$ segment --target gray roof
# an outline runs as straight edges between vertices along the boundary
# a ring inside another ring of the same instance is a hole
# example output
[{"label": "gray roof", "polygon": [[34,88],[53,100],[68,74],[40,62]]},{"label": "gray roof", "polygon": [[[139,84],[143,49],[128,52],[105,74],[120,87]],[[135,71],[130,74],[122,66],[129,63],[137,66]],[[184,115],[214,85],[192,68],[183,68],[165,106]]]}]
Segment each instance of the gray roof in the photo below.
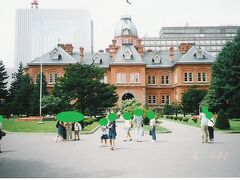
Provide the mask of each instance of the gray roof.
[{"label": "gray roof", "polygon": [[[210,64],[214,62],[216,58],[202,48],[198,46],[192,46],[188,51],[188,52],[178,59],[176,63],[179,64],[207,64],[211,63]],[[200,50],[204,53],[203,58],[197,58],[196,53]]]},{"label": "gray roof", "polygon": [[[191,47],[187,53],[183,55],[179,52],[174,52],[174,60],[172,63],[170,60],[170,52],[156,52],[158,51],[150,52],[145,52],[142,58],[140,55],[132,44],[124,44],[117,52],[115,57],[113,60],[110,53],[99,52],[101,53],[84,53],[83,64],[95,64],[100,67],[107,68],[111,65],[146,65],[147,68],[170,68],[177,64],[212,64],[216,58],[200,47],[196,46]],[[32,62],[28,63],[28,65],[40,65],[42,60],[42,65],[61,65],[74,64],[80,62],[80,57],[79,53],[75,53],[69,54],[60,47],[56,47],[51,51],[33,60]],[[197,59],[196,54],[200,49],[204,53],[203,58]],[[56,59],[52,59],[52,52],[58,53],[60,58]],[[131,55],[132,55],[130,59],[126,59],[125,56],[126,51],[130,51]],[[157,55],[160,60],[156,61],[155,59]]]},{"label": "gray roof", "polygon": [[[131,65],[142,64],[146,64],[146,63],[137,51],[135,47],[133,46],[135,45],[129,44],[123,44],[125,45],[121,46],[119,50],[118,50],[114,59],[112,62],[112,65],[127,64]],[[125,59],[125,53],[128,51],[130,51],[131,55],[131,57],[128,61],[128,59]]]},{"label": "gray roof", "polygon": [[[174,59],[173,64],[170,60],[170,52],[145,52],[144,57],[144,59],[147,64],[147,68],[168,68],[174,66],[176,62],[182,55],[181,53],[177,52],[175,52],[173,58],[174,56]],[[159,55],[161,59],[161,62],[158,62],[154,61],[153,63],[153,60],[156,55]]]},{"label": "gray roof", "polygon": [[[47,65],[57,65],[74,64],[78,62],[76,59],[75,59],[61,48],[62,47],[55,47],[53,50],[35,59],[29,63],[27,64],[30,65],[40,65],[42,61],[42,64]],[[52,59],[51,54],[54,51],[58,52],[61,57],[62,58],[56,59]]]}]

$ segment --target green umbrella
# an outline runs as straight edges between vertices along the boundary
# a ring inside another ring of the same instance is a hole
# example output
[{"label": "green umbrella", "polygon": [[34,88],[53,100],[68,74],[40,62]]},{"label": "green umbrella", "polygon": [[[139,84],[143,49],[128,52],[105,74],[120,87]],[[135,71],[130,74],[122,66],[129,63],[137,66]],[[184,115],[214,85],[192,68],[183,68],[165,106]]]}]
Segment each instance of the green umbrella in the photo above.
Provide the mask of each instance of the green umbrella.
[{"label": "green umbrella", "polygon": [[81,113],[73,111],[65,111],[67,112],[62,112],[56,115],[56,119],[60,121],[67,122],[78,122],[83,120],[84,119],[84,115]]}]

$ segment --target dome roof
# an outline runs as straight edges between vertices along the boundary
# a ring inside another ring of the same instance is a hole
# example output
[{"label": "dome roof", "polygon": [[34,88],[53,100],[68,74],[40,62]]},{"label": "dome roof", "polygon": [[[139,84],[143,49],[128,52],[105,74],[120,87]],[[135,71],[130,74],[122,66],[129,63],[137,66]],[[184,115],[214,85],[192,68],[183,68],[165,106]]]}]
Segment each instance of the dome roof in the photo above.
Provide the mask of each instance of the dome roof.
[{"label": "dome roof", "polygon": [[130,16],[124,16],[126,17],[122,17],[120,21],[116,27],[114,36],[116,37],[121,36],[133,36],[138,37],[138,35],[137,30],[135,25],[132,21]]}]

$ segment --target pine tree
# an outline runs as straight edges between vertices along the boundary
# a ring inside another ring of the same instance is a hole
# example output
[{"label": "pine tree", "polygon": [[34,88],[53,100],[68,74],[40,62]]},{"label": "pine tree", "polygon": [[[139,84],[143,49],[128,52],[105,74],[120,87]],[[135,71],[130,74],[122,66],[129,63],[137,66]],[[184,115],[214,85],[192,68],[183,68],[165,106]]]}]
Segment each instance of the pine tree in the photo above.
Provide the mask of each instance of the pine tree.
[{"label": "pine tree", "polygon": [[70,100],[75,100],[77,101],[73,104],[73,108],[79,111],[84,114],[93,116],[98,115],[103,115],[106,109],[114,106],[118,98],[116,92],[116,87],[112,85],[101,83],[104,75],[104,70],[96,66],[92,65],[82,65],[78,63],[73,65],[69,65],[65,70],[64,77],[60,78],[56,86],[55,85],[56,90],[54,90],[54,94],[59,95],[60,98],[64,98],[66,101],[70,102]]},{"label": "pine tree", "polygon": [[33,91],[33,85],[30,77],[28,76],[30,75],[23,75],[23,77],[21,77],[21,81],[19,83],[17,87],[18,87],[14,92],[14,97],[12,102],[13,106],[14,110],[13,108],[14,114],[20,115],[18,114],[24,114],[28,116],[30,114],[31,104],[31,95]]},{"label": "pine tree", "polygon": [[19,85],[24,75],[24,71],[22,63],[20,63],[18,70],[13,76],[13,80],[10,87],[9,91],[9,95],[7,99],[7,105],[8,113],[11,114],[18,114],[14,112],[17,110],[16,109],[16,105],[15,102],[17,101],[13,100],[16,98],[16,92],[19,87]]},{"label": "pine tree", "polygon": [[0,114],[6,114],[6,112],[4,112],[4,108],[6,101],[7,95],[8,97],[7,84],[7,80],[9,76],[8,76],[6,71],[5,68],[5,67],[2,60],[0,60]]},{"label": "pine tree", "polygon": [[223,110],[224,109],[220,109],[218,113],[218,116],[216,120],[215,127],[219,128],[220,129],[228,129],[230,128],[230,124],[228,118],[226,114]]},{"label": "pine tree", "polygon": [[[31,114],[34,115],[39,115],[40,103],[40,73],[37,77],[36,84],[35,83],[33,87],[33,91],[32,93],[30,107],[31,105]],[[44,73],[42,76],[42,98],[44,95],[48,95],[47,88],[47,84],[46,79]]]}]

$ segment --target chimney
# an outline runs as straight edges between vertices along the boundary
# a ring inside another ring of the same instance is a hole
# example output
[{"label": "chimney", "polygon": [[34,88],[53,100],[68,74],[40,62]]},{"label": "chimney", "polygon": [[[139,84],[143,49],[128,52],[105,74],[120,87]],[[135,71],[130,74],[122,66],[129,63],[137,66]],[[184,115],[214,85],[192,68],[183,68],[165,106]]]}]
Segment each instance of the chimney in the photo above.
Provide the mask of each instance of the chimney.
[{"label": "chimney", "polygon": [[168,50],[170,50],[170,62],[173,63],[174,63],[174,48],[172,47]]},{"label": "chimney", "polygon": [[58,44],[58,47],[61,47],[64,51],[65,49],[65,48],[64,44]]},{"label": "chimney", "polygon": [[114,39],[113,41],[112,39],[112,43],[115,47],[117,41]]},{"label": "chimney", "polygon": [[187,53],[187,51],[195,44],[193,43],[181,43],[179,47],[180,53],[183,54]]},{"label": "chimney", "polygon": [[72,44],[65,44],[64,49],[68,54],[72,54],[73,50],[73,48]]},{"label": "chimney", "polygon": [[142,39],[138,39],[137,41],[139,46],[141,45]]},{"label": "chimney", "polygon": [[83,63],[84,53],[83,55],[84,49],[83,47],[80,47],[80,63]]}]

